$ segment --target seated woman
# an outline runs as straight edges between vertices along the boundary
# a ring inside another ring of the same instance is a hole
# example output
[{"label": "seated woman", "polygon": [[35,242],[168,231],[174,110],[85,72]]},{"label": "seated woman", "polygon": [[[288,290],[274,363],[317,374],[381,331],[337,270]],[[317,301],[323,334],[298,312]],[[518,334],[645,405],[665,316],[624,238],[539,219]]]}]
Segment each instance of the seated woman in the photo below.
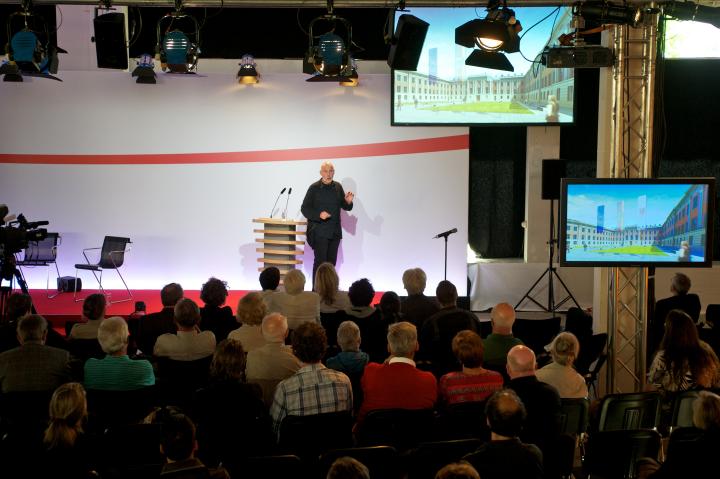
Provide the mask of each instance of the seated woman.
[{"label": "seated woman", "polygon": [[88,477],[94,468],[93,463],[96,456],[92,447],[93,442],[83,433],[83,423],[87,418],[87,405],[85,391],[82,385],[78,383],[66,383],[54,391],[49,406],[49,425],[45,431],[43,441],[45,449],[45,453],[41,462],[46,473],[53,476],[83,478]]},{"label": "seated woman", "polygon": [[314,292],[304,291],[306,280],[305,275],[299,269],[292,269],[285,276],[284,280],[285,292],[276,293],[273,299],[273,303],[287,319],[288,325],[290,330],[294,330],[301,324],[305,322],[315,322],[320,324],[320,298],[318,294]]},{"label": "seated woman", "polygon": [[201,317],[199,325],[202,331],[212,331],[215,337],[218,342],[226,338],[230,332],[236,328],[237,324],[230,307],[224,305],[228,296],[228,291],[225,282],[213,277],[211,277],[201,288],[200,298],[205,304],[204,308],[200,308],[200,315]]},{"label": "seated woman", "polygon": [[387,325],[398,322],[403,320],[400,310],[401,310],[401,304],[399,296],[393,291],[387,291],[382,296],[378,305],[383,321]]},{"label": "seated woman", "polygon": [[368,354],[360,350],[361,338],[361,333],[359,327],[352,321],[344,321],[339,325],[337,333],[337,341],[342,351],[337,355],[326,360],[327,367],[344,373],[349,376],[351,380],[355,377],[360,378],[369,359]]},{"label": "seated woman", "polygon": [[221,462],[228,464],[233,458],[266,455],[273,442],[270,419],[262,398],[262,391],[258,385],[245,383],[246,354],[240,341],[229,338],[219,343],[213,357],[210,369],[210,385],[206,388],[197,391],[193,404],[193,416],[198,428],[199,456],[205,464],[215,466]]},{"label": "seated woman", "polygon": [[104,359],[89,358],[84,365],[84,384],[87,389],[110,390],[133,390],[156,384],[152,366],[148,360],[131,360],[127,353],[129,334],[127,323],[120,317],[111,317],[103,321],[98,331],[98,341],[106,355]]},{"label": "seated woman", "polygon": [[74,324],[70,332],[69,339],[96,339],[98,336],[98,330],[105,316],[106,308],[106,297],[102,294],[96,293],[88,296],[83,302],[82,317],[82,322]]},{"label": "seated woman", "polygon": [[242,343],[243,350],[247,353],[266,344],[261,329],[262,320],[268,312],[267,306],[261,293],[257,292],[250,292],[241,298],[238,304],[236,316],[238,323],[241,323],[241,327],[229,333],[228,338],[236,340]]},{"label": "seated woman", "polygon": [[440,378],[439,385],[439,399],[442,404],[449,405],[464,402],[477,402],[485,400],[496,391],[503,388],[503,377],[497,372],[482,368],[484,350],[482,340],[478,334],[469,330],[464,330],[457,333],[452,342],[452,352],[462,365],[462,371],[447,373]]},{"label": "seated woman", "polygon": [[563,332],[558,335],[551,344],[550,351],[553,361],[537,371],[536,375],[539,380],[555,387],[558,391],[561,398],[585,398],[588,394],[587,386],[583,377],[573,368],[573,364],[579,353],[579,343],[575,335],[569,332]]},{"label": "seated woman", "polygon": [[352,307],[346,311],[349,318],[357,324],[361,333],[363,350],[368,353],[372,362],[382,363],[388,356],[387,341],[387,334],[388,324],[384,322],[383,317],[380,310],[375,308],[371,304],[375,296],[375,291],[370,281],[366,277],[352,283],[348,293]]},{"label": "seated woman", "polygon": [[663,393],[674,393],[697,387],[706,388],[715,388],[720,386],[720,363],[716,355],[706,342],[699,340],[697,328],[690,316],[681,310],[673,310],[668,313],[665,322],[665,333],[661,342],[660,347],[654,358],[649,371],[649,382]]},{"label": "seated woman", "polygon": [[351,305],[347,292],[339,291],[339,279],[334,266],[330,263],[325,262],[320,265],[317,270],[315,276],[314,288],[320,297],[320,313],[333,313],[342,310],[350,309]]}]

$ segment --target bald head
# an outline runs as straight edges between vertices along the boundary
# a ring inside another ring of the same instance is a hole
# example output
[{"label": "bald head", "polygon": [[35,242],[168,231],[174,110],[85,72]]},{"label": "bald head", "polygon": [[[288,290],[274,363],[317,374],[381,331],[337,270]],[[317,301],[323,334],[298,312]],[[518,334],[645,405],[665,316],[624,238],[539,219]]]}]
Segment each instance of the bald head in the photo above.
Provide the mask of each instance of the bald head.
[{"label": "bald head", "polygon": [[493,334],[511,334],[513,325],[515,320],[515,311],[511,305],[507,303],[500,303],[493,308],[491,312],[491,321]]},{"label": "bald head", "polygon": [[261,328],[262,333],[265,341],[273,343],[283,343],[288,334],[288,326],[286,317],[279,313],[271,313],[263,318]]},{"label": "bald head", "polygon": [[510,349],[507,356],[507,372],[511,379],[519,377],[535,375],[536,359],[534,352],[529,348],[523,345],[517,345]]}]

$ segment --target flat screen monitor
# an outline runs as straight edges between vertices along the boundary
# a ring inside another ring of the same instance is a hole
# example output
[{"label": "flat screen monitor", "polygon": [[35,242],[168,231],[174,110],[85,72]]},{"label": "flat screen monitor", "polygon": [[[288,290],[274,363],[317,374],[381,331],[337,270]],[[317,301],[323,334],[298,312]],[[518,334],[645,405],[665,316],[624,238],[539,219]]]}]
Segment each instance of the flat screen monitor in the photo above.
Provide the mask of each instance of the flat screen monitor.
[{"label": "flat screen monitor", "polygon": [[433,125],[531,125],[568,124],[574,122],[574,70],[566,68],[546,68],[540,64],[541,53],[546,45],[557,45],[560,34],[574,31],[570,27],[572,7],[534,7],[514,7],[515,17],[522,24],[520,52],[504,53],[514,68],[513,72],[469,66],[464,63],[473,50],[455,44],[455,28],[472,20],[486,17],[485,8],[446,8],[415,7],[408,13],[430,23],[416,71],[392,70],[392,98],[391,123],[396,126]]},{"label": "flat screen monitor", "polygon": [[560,263],[564,266],[611,266],[710,267],[712,263],[712,239],[715,197],[715,178],[682,178],[678,179],[567,179],[561,180],[560,227]]},{"label": "flat screen monitor", "polygon": [[691,21],[665,20],[664,47],[664,58],[669,59],[690,59],[713,58],[720,58],[720,29],[710,24],[701,22]]}]

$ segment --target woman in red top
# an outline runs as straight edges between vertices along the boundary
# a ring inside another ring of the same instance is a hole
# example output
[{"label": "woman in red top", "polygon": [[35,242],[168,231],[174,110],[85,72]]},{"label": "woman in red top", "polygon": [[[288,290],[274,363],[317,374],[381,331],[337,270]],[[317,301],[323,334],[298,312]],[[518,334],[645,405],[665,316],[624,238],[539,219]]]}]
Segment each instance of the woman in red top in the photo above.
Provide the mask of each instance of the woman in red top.
[{"label": "woman in red top", "polygon": [[499,373],[482,368],[484,350],[482,340],[478,334],[468,329],[457,333],[452,342],[452,352],[462,365],[462,372],[451,372],[441,377],[439,385],[439,399],[442,404],[449,405],[464,402],[475,402],[484,401],[495,391],[503,388],[503,378]]}]

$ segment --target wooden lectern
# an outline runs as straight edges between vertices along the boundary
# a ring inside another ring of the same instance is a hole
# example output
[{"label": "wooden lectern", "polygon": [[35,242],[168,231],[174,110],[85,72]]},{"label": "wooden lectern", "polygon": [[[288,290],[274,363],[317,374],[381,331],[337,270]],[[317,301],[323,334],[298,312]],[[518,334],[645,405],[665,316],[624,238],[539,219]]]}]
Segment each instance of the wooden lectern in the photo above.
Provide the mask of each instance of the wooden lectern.
[{"label": "wooden lectern", "polygon": [[262,229],[254,229],[254,233],[264,235],[254,240],[262,245],[256,251],[264,255],[257,260],[262,264],[257,271],[261,271],[268,266],[274,266],[278,268],[282,277],[290,270],[303,263],[298,257],[304,254],[302,247],[305,242],[303,238],[306,232],[297,230],[298,226],[308,225],[306,221],[300,221],[270,218],[254,218],[252,222],[262,224]]}]

